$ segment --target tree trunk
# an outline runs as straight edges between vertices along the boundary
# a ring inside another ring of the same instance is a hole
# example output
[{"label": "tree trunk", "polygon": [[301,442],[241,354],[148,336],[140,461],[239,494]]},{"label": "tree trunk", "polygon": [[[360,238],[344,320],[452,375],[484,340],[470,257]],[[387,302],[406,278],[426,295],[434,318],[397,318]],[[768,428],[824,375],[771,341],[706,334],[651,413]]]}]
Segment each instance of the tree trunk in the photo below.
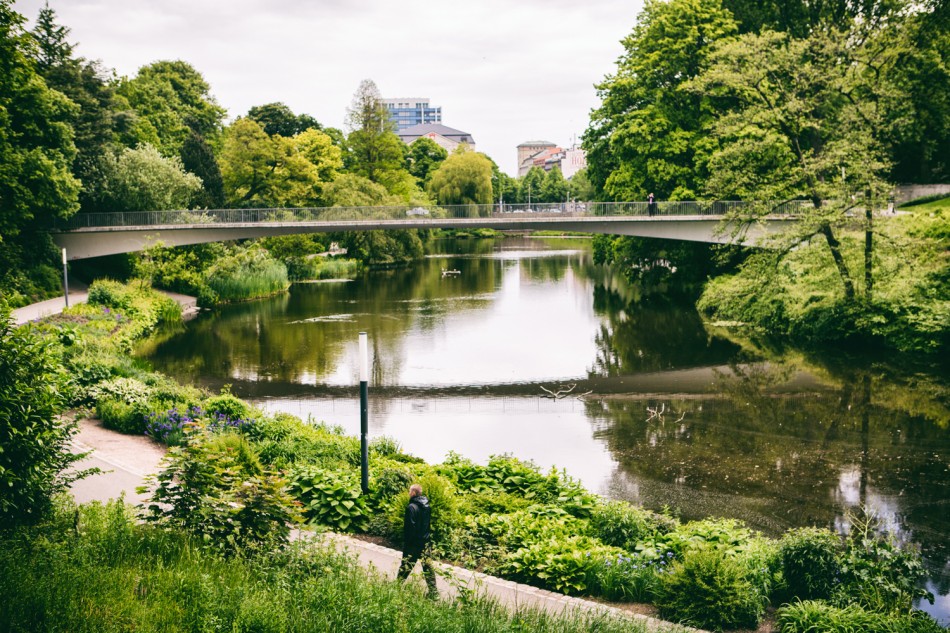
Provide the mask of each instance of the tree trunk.
[{"label": "tree trunk", "polygon": [[840,243],[835,236],[830,225],[826,224],[819,230],[825,238],[838,271],[844,287],[845,297],[848,301],[852,301],[855,296],[855,291],[853,282],[846,264],[840,250]]}]

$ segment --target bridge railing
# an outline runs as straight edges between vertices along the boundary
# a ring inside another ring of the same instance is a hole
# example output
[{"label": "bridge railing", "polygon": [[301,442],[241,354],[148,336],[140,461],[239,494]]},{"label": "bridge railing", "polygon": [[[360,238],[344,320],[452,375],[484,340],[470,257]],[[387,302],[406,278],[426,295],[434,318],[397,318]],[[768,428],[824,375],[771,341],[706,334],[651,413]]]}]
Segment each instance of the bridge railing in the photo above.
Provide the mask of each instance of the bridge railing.
[{"label": "bridge railing", "polygon": [[511,219],[525,217],[603,217],[636,216],[648,217],[701,216],[719,217],[742,211],[752,211],[761,215],[793,215],[800,212],[807,201],[793,200],[774,203],[746,201],[658,201],[652,204],[644,201],[628,202],[578,202],[509,204],[505,203],[438,206],[433,205],[411,206],[317,207],[297,208],[266,208],[82,213],[57,223],[56,230],[70,230],[86,228],[123,228],[147,226],[181,226],[185,225],[332,222],[388,220],[411,220],[422,222],[444,219],[485,218]]}]

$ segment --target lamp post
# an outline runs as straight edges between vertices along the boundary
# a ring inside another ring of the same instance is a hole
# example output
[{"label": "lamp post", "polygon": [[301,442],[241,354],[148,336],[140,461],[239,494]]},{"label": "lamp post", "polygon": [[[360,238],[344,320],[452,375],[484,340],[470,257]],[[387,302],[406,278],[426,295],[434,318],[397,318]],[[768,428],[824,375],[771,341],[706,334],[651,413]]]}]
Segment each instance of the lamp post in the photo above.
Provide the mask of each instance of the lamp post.
[{"label": "lamp post", "polygon": [[68,281],[67,258],[66,250],[64,247],[62,250],[63,276],[64,282],[64,289],[65,307],[68,308],[69,307],[68,286]]},{"label": "lamp post", "polygon": [[361,435],[361,490],[364,495],[369,492],[368,481],[368,357],[368,341],[366,332],[359,332],[360,389]]}]

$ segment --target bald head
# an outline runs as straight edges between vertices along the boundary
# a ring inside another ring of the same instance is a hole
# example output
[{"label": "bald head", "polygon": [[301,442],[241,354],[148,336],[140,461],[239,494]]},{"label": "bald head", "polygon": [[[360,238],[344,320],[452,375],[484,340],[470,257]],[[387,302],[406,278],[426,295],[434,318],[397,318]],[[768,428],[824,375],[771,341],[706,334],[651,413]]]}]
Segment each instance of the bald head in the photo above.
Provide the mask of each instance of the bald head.
[{"label": "bald head", "polygon": [[422,489],[421,485],[417,484],[412,484],[409,489],[409,498],[413,498],[422,494]]}]

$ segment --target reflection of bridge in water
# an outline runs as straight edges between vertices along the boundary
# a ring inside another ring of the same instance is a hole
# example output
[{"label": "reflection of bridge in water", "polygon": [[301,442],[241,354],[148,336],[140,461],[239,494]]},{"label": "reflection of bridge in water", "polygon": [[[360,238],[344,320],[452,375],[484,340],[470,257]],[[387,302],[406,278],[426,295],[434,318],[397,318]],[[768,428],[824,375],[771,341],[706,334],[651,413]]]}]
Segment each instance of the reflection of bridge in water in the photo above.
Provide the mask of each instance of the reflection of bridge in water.
[{"label": "reflection of bridge in water", "polygon": [[[729,366],[723,365],[619,376],[477,385],[448,385],[422,386],[370,385],[371,399],[418,401],[436,401],[457,398],[485,399],[486,406],[495,407],[503,400],[533,398],[554,402],[543,390],[555,391],[576,385],[564,400],[576,400],[575,395],[590,392],[589,399],[620,397],[635,399],[661,396],[665,398],[717,398],[722,396],[721,380],[734,377],[733,370]],[[286,381],[248,380],[230,377],[203,381],[201,385],[216,390],[228,383],[236,395],[251,398],[294,398],[352,400],[358,396],[357,385],[310,385]],[[786,395],[824,391],[828,389],[810,374],[798,371],[786,381],[769,389],[770,393]]]},{"label": "reflection of bridge in water", "polygon": [[[464,205],[437,207],[343,207],[276,209],[238,209],[103,213],[83,213],[59,224],[53,237],[58,246],[66,249],[68,259],[73,260],[142,250],[155,243],[171,246],[308,233],[412,229],[448,229],[545,230],[624,235],[714,243],[738,243],[751,245],[763,235],[794,219],[806,201],[795,200],[778,203],[719,201],[704,202],[690,201],[583,203],[576,202],[536,205]],[[731,225],[729,220],[739,214],[761,218],[760,222],[750,226]]]}]

